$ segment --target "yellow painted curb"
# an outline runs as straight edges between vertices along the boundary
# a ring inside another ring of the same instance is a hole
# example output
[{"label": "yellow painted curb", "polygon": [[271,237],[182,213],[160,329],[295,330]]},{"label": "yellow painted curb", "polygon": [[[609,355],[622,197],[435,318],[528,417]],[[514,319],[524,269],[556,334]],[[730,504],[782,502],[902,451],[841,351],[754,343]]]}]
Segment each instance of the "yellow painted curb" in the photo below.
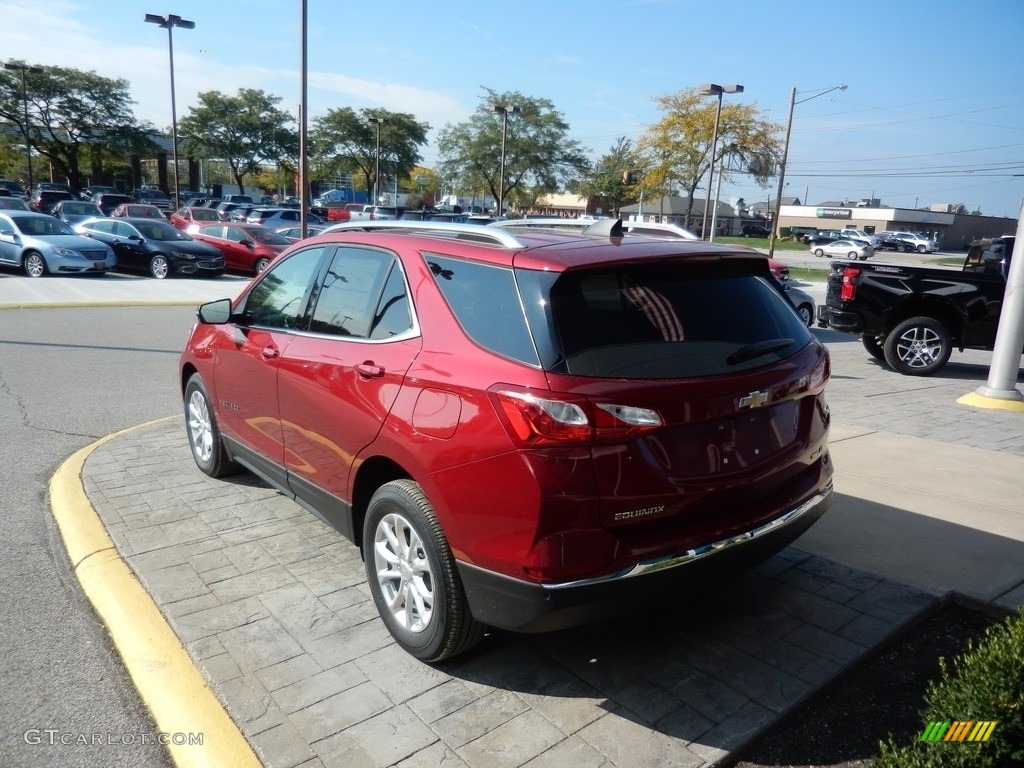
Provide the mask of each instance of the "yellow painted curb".
[{"label": "yellow painted curb", "polygon": [[985,396],[977,393],[969,393],[957,399],[956,403],[986,409],[997,409],[1024,413],[1024,400],[1012,400]]},{"label": "yellow painted curb", "polygon": [[51,510],[58,525],[76,575],[84,591],[106,627],[138,691],[154,719],[174,763],[182,768],[222,768],[226,766],[259,768],[262,764],[235,723],[224,709],[144,587],[122,559],[84,491],[80,475],[88,455],[108,441],[131,430],[113,433],[76,452],[62,464],[50,481]]}]

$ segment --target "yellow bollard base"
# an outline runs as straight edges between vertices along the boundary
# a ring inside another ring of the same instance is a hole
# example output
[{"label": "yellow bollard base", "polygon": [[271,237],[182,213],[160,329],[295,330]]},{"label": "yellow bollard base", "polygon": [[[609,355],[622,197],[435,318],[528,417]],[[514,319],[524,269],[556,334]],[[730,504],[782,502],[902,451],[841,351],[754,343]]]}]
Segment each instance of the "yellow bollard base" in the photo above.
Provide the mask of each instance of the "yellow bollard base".
[{"label": "yellow bollard base", "polygon": [[1003,410],[1024,413],[1024,400],[1013,400],[986,396],[976,393],[969,393],[957,399],[957,403],[978,408]]}]

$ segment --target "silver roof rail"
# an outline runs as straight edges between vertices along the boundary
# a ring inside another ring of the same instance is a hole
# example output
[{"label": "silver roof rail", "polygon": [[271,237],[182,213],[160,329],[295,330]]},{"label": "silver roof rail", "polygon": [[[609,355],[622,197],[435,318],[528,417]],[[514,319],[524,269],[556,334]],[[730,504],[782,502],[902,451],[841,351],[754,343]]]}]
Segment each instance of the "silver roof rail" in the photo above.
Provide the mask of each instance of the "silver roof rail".
[{"label": "silver roof rail", "polygon": [[340,231],[358,231],[397,230],[411,233],[442,234],[457,238],[495,244],[508,248],[525,248],[524,244],[510,233],[501,229],[477,224],[436,221],[370,220],[356,220],[358,221],[341,222],[331,225],[321,234]]}]

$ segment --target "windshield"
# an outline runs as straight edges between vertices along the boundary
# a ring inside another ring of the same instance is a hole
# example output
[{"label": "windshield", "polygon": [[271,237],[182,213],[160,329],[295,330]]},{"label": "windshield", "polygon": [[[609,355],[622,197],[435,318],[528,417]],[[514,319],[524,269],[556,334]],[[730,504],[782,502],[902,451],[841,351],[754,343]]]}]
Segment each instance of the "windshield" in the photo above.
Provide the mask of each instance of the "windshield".
[{"label": "windshield", "polygon": [[20,217],[12,217],[15,226],[21,234],[33,236],[72,235],[76,234],[67,224],[55,218],[48,216],[24,216]]}]

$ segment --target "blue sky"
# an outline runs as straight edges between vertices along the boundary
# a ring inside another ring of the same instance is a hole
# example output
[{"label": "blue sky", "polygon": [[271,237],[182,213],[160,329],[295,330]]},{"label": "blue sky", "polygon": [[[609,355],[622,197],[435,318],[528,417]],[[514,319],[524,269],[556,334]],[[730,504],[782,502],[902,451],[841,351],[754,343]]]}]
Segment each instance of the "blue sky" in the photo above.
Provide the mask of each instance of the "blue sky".
[{"label": "blue sky", "polygon": [[[958,202],[989,215],[1017,217],[1024,191],[1024,1],[994,0],[973,4],[957,0],[864,0],[847,4],[799,0],[768,3],[745,0],[562,0],[440,4],[394,0],[387,3],[308,0],[309,117],[340,107],[377,107],[409,113],[436,129],[465,120],[484,98],[483,87],[551,100],[569,124],[571,135],[599,157],[621,136],[635,139],[661,117],[651,97],[709,83],[745,85],[745,93],[724,98],[757,106],[769,119],[784,125],[793,87],[798,101],[842,83],[849,87],[796,104],[784,194],[812,203],[874,196],[895,207]],[[194,30],[174,30],[177,112],[183,117],[199,92],[254,87],[282,97],[282,106],[296,115],[299,96],[299,0],[51,0],[36,2],[0,0],[0,60],[23,59],[32,64],[70,66],[129,81],[137,117],[162,128],[171,125],[167,32],[143,21],[144,13],[174,13],[197,23]],[[721,199],[763,200],[774,196],[738,174],[723,184]],[[425,166],[437,159],[433,144],[423,149]]]}]

